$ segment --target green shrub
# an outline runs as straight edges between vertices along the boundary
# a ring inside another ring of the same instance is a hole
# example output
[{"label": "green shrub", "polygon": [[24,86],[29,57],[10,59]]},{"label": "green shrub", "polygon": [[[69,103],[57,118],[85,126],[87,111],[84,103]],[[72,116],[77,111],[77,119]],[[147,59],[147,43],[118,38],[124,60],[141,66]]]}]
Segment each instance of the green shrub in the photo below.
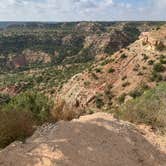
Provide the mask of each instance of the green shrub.
[{"label": "green shrub", "polygon": [[104,60],[106,61],[101,62],[101,66],[108,65],[106,64],[110,63],[110,60],[108,59]]},{"label": "green shrub", "polygon": [[102,108],[104,105],[103,99],[102,99],[100,94],[98,95],[97,95],[95,99],[96,107],[98,108]]},{"label": "green shrub", "polygon": [[161,74],[154,71],[152,73],[151,79],[150,77],[151,81],[154,81],[159,82],[163,80],[163,78]]},{"label": "green shrub", "polygon": [[123,76],[121,80],[123,80],[127,79],[127,76]]},{"label": "green shrub", "polygon": [[122,86],[123,87],[129,86],[131,84],[127,81],[123,83]]},{"label": "green shrub", "polygon": [[161,51],[165,50],[165,47],[163,43],[161,42],[156,45],[156,49],[157,51]]},{"label": "green shrub", "polygon": [[120,104],[124,103],[126,95],[126,93],[123,93],[122,95],[118,97],[118,100]]},{"label": "green shrub", "polygon": [[95,69],[96,73],[101,73],[102,69],[101,71],[101,68],[97,68]]},{"label": "green shrub", "polygon": [[145,66],[143,66],[142,69],[145,70],[148,68]]},{"label": "green shrub", "polygon": [[108,87],[111,85],[108,85],[104,90],[105,97],[108,99],[109,106],[110,105],[112,104],[112,100],[114,96],[111,90],[110,89],[112,88]]},{"label": "green shrub", "polygon": [[129,101],[120,108],[119,112],[116,113],[116,116],[125,120],[136,123],[144,123],[148,125],[151,125],[153,129],[160,130],[158,131],[166,132],[166,109],[165,111],[166,105],[166,83],[164,83],[160,84],[155,88],[147,91],[141,96],[133,100]]},{"label": "green shrub", "polygon": [[9,95],[1,94],[0,95],[0,103],[1,105],[5,103],[8,103],[10,100],[10,96]]},{"label": "green shrub", "polygon": [[143,74],[143,72],[139,71],[137,74],[138,76],[142,76]]},{"label": "green shrub", "polygon": [[127,58],[127,55],[125,54],[121,54],[120,58],[123,59]]},{"label": "green shrub", "polygon": [[164,59],[160,59],[160,63],[162,64],[166,64],[166,60]]},{"label": "green shrub", "polygon": [[108,70],[108,73],[112,73],[115,72],[115,69],[111,68]]},{"label": "green shrub", "polygon": [[84,84],[85,86],[89,86],[90,85],[90,81],[85,81]]},{"label": "green shrub", "polygon": [[137,89],[135,90],[130,92],[129,95],[134,98],[136,98],[142,95],[143,91],[139,90],[141,89]]},{"label": "green shrub", "polygon": [[149,60],[148,63],[149,65],[153,65],[154,63],[154,61],[153,60]]},{"label": "green shrub", "polygon": [[145,61],[149,58],[146,54],[142,54],[143,58],[144,62]]},{"label": "green shrub", "polygon": [[98,78],[98,76],[94,73],[92,71],[91,75],[93,78],[93,79],[97,80]]},{"label": "green shrub", "polygon": [[154,71],[158,72],[162,72],[166,69],[165,68],[161,63],[156,63],[155,65],[154,63],[153,70]]},{"label": "green shrub", "polygon": [[14,110],[22,112],[22,111],[31,112],[36,121],[42,123],[48,120],[50,115],[49,113],[52,106],[52,102],[45,96],[42,94],[35,92],[29,91],[20,94],[13,98],[12,98],[8,104],[4,105],[3,109],[6,111],[9,111]]},{"label": "green shrub", "polygon": [[160,30],[162,28],[158,27],[157,26],[156,30]]},{"label": "green shrub", "polygon": [[163,55],[161,55],[160,58],[160,63],[162,64],[166,64],[166,58],[165,60],[166,57]]}]

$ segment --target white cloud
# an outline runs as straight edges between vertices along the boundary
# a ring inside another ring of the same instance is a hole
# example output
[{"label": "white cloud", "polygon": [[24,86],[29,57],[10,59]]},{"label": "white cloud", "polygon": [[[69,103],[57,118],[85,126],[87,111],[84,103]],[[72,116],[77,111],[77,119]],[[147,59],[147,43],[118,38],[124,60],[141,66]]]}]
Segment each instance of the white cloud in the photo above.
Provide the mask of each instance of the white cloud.
[{"label": "white cloud", "polygon": [[0,0],[0,20],[21,20],[25,21],[29,20],[40,21],[40,20],[47,21],[59,21],[92,20],[147,20],[162,19],[162,20],[166,19],[166,0],[144,0],[141,6],[133,6],[136,4],[132,3],[132,4],[123,0],[118,0],[120,1],[114,0]]}]

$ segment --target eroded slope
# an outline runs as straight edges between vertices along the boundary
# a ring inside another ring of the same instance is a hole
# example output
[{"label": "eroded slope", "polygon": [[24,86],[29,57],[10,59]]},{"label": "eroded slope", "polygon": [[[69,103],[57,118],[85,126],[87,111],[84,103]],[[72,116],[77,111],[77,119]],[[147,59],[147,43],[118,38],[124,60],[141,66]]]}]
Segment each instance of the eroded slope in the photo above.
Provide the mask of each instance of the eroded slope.
[{"label": "eroded slope", "polygon": [[[166,77],[165,66],[166,60],[166,56],[165,44],[166,36],[165,34],[166,30],[165,26],[158,30],[155,30],[149,33],[145,33],[141,34],[140,38],[132,44],[126,48],[121,50],[110,56],[104,54],[98,55],[98,62],[96,63],[90,68],[80,74],[76,75],[63,86],[61,93],[57,95],[57,100],[64,100],[70,105],[75,108],[79,108],[83,109],[89,107],[100,107],[104,106],[111,105],[118,102],[119,98],[124,94],[124,101],[134,97],[130,94],[139,89],[144,89],[149,88],[155,86],[157,82],[164,81]],[[159,37],[161,33],[163,34],[162,37]],[[154,37],[158,34],[158,38]]]}]

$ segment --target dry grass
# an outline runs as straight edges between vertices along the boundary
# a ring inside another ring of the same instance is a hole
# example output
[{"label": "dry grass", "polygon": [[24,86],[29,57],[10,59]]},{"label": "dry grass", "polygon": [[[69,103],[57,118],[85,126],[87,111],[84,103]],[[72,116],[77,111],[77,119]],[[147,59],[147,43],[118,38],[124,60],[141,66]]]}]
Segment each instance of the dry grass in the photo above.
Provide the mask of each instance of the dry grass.
[{"label": "dry grass", "polygon": [[73,107],[68,105],[64,100],[59,100],[55,105],[54,109],[52,109],[51,114],[56,121],[61,120],[63,120],[67,121],[71,120],[75,118],[78,118],[83,112],[83,111],[79,109],[79,110],[74,109]]},{"label": "dry grass", "polygon": [[33,127],[34,123],[32,116],[32,114],[28,112],[20,111],[0,111],[0,148],[2,148],[6,146],[12,142],[16,140],[20,140],[22,141],[27,137],[31,135],[33,133],[34,129]]}]

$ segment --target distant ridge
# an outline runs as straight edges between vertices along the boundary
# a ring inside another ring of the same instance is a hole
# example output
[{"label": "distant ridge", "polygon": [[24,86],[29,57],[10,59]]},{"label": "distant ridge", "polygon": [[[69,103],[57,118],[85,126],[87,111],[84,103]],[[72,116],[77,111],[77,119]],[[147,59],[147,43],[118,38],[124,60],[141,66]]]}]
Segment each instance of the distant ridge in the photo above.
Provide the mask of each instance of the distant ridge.
[{"label": "distant ridge", "polygon": [[44,27],[51,26],[56,24],[71,23],[89,22],[94,22],[107,23],[105,24],[110,23],[119,23],[126,22],[145,23],[149,22],[149,24],[152,23],[158,23],[160,22],[162,24],[166,23],[163,21],[80,21],[62,22],[58,21],[60,22],[48,21],[50,22],[44,21],[0,21],[0,28],[5,29],[3,28],[18,27],[23,27],[33,25],[34,28],[34,26],[37,27]]},{"label": "distant ridge", "polygon": [[34,22],[32,21],[28,22],[30,21],[25,22],[19,21],[0,21],[0,28],[7,28],[13,26],[11,27],[16,26],[18,27],[19,26],[36,25],[39,25],[37,26],[42,25],[48,25],[52,24],[53,25],[58,23],[56,22]]}]

